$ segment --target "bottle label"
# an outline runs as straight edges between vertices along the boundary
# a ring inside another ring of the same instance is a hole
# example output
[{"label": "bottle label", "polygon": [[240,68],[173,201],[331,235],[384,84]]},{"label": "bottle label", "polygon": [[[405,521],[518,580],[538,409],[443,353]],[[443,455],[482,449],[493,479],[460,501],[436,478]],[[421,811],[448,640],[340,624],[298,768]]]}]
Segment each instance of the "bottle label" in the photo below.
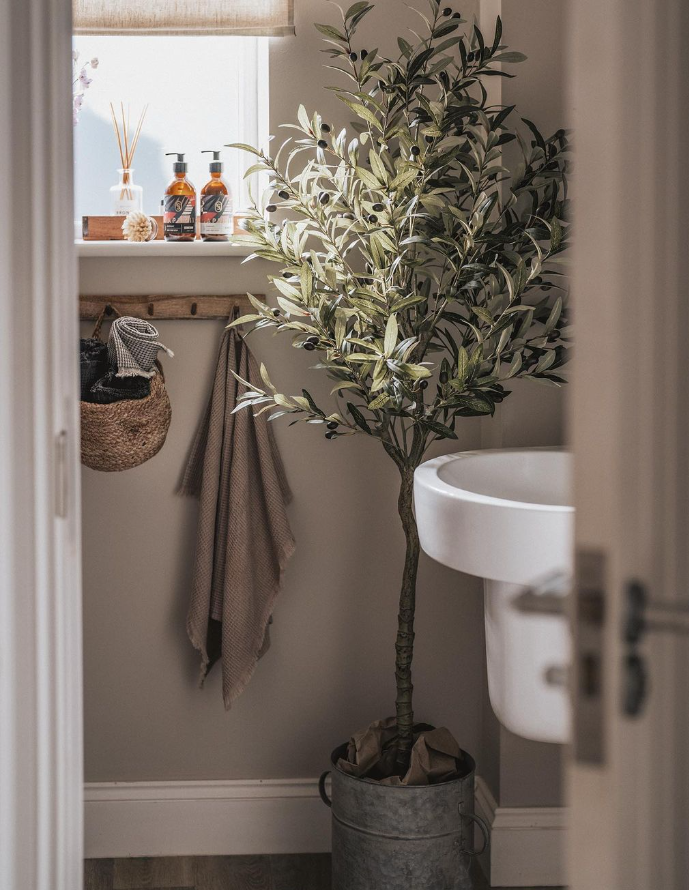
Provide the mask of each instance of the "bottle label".
[{"label": "bottle label", "polygon": [[163,200],[164,235],[177,237],[183,235],[196,235],[196,197],[184,195],[166,195]]},{"label": "bottle label", "polygon": [[232,203],[229,195],[217,194],[201,195],[201,235],[212,236],[228,236],[233,233],[232,220]]},{"label": "bottle label", "polygon": [[140,210],[140,203],[136,197],[128,198],[126,196],[121,198],[119,197],[113,201],[113,215],[126,217],[131,211],[136,211]]}]

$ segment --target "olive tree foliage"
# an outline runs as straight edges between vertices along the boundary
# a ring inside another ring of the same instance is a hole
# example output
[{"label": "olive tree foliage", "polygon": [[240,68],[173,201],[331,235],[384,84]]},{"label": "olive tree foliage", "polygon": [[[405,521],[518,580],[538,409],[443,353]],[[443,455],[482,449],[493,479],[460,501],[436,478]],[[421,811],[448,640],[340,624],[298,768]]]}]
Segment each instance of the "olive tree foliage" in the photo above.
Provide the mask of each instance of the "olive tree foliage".
[{"label": "olive tree foliage", "polygon": [[[397,714],[401,770],[413,741],[411,665],[418,540],[412,508],[413,473],[433,440],[455,438],[458,418],[492,414],[514,377],[560,386],[567,353],[563,252],[568,235],[566,187],[568,136],[563,129],[546,138],[531,121],[518,119],[514,106],[491,105],[486,86],[491,78],[515,76],[504,69],[526,57],[503,46],[500,18],[491,41],[476,26],[467,32],[459,14],[428,0],[428,13],[418,11],[421,31],[410,39],[398,38],[399,55],[391,59],[360,47],[359,26],[374,6],[362,0],[343,12],[340,26],[315,25],[325,37],[331,68],[344,78],[344,85],[331,88],[355,118],[348,129],[337,131],[319,115],[300,106],[292,134],[272,156],[242,143],[233,145],[257,156],[246,174],[267,173],[271,186],[249,212],[245,233],[234,239],[279,268],[270,279],[277,293],[277,309],[250,296],[255,311],[234,323],[289,333],[295,347],[319,355],[316,368],[332,379],[331,404],[318,403],[306,388],[299,394],[280,393],[262,367],[263,387],[247,385],[239,406],[321,426],[330,440],[356,434],[378,439],[401,473],[399,508],[407,543],[397,640]],[[505,167],[505,148],[509,145],[516,162]]]}]

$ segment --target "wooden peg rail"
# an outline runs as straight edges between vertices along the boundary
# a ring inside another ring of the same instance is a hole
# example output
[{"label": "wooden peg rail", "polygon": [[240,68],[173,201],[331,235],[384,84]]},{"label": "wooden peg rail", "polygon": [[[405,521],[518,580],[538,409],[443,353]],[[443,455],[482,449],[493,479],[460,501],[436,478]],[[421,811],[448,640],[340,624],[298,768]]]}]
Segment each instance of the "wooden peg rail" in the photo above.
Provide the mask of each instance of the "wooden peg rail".
[{"label": "wooden peg rail", "polygon": [[[114,307],[120,315],[151,319],[228,319],[236,309],[240,315],[251,311],[251,305],[246,294],[229,295],[116,295],[98,296],[80,295],[79,299],[80,319],[85,320],[98,318],[104,307]],[[264,300],[264,296],[257,294],[257,299]]]}]

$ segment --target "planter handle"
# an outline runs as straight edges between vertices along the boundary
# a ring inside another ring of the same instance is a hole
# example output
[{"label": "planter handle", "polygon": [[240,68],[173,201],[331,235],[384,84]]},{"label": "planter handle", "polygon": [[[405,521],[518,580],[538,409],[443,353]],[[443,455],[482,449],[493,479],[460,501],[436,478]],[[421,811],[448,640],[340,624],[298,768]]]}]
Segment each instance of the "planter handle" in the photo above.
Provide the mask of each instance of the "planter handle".
[{"label": "planter handle", "polygon": [[328,796],[325,788],[326,780],[330,774],[330,770],[326,770],[328,771],[323,772],[319,779],[318,784],[318,790],[321,798],[324,803],[330,808],[332,807],[332,803],[330,798]]},{"label": "planter handle", "polygon": [[469,850],[463,849],[461,852],[469,856],[479,856],[485,852],[489,845],[489,829],[484,819],[477,815],[472,813],[462,813],[460,809],[460,819],[462,818],[467,819],[479,826],[483,840],[483,844],[479,850]]}]

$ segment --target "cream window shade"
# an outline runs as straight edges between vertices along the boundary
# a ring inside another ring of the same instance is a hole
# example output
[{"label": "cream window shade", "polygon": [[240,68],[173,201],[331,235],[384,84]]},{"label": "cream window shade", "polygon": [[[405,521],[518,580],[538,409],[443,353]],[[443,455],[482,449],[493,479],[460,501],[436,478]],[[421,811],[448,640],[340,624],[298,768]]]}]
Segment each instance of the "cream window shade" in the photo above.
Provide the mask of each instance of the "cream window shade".
[{"label": "cream window shade", "polygon": [[195,34],[199,35],[280,36],[294,34],[293,0],[73,0],[73,30],[77,34],[128,35],[174,35]]}]

